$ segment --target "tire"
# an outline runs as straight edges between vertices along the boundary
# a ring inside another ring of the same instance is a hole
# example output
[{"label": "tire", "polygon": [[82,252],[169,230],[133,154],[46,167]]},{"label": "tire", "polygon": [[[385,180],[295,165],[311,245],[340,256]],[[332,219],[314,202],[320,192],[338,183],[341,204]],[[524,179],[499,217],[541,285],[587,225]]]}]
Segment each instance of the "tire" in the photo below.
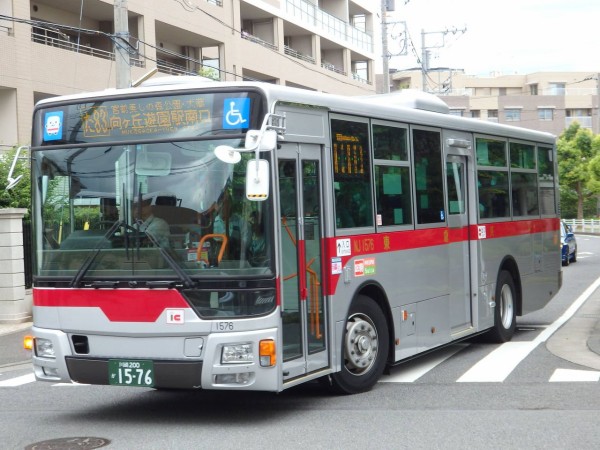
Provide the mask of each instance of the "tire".
[{"label": "tire", "polygon": [[510,341],[514,335],[516,324],[516,301],[517,301],[515,284],[511,275],[508,271],[504,270],[499,273],[496,289],[494,317],[494,326],[489,331],[486,336],[490,342],[503,343]]},{"label": "tire", "polygon": [[341,349],[343,357],[343,362],[341,371],[331,375],[331,387],[334,392],[340,394],[353,394],[368,391],[376,384],[383,372],[386,364],[389,348],[389,333],[386,319],[380,307],[371,298],[361,295],[354,300],[349,311]]},{"label": "tire", "polygon": [[562,262],[563,267],[564,266],[569,266],[570,262],[570,255],[567,254],[566,260]]},{"label": "tire", "polygon": [[577,263],[577,248],[573,253],[571,262],[575,263],[576,261]]}]

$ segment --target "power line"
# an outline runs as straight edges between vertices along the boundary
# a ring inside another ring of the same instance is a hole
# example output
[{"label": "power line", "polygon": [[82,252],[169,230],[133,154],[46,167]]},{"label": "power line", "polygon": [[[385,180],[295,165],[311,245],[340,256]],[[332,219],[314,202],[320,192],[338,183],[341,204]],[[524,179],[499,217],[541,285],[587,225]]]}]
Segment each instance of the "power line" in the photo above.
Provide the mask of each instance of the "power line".
[{"label": "power line", "polygon": [[[165,53],[180,59],[188,61],[197,64],[201,66],[205,66],[203,62],[185,55],[172,51],[157,47],[137,38],[129,36],[129,41],[118,35],[95,30],[43,21],[38,20],[26,19],[3,15],[0,15],[0,20],[6,20],[29,25],[61,34],[61,30],[104,37],[111,40],[118,49],[127,49],[129,55],[159,64],[158,57],[156,61],[145,54],[140,54],[139,47],[140,44],[153,48],[159,52]],[[262,47],[281,57],[308,70],[317,71],[310,65],[305,64],[301,61],[284,53],[268,47]],[[364,90],[372,94],[372,90],[338,78],[327,73],[317,72],[322,76],[335,80],[337,82]],[[221,68],[210,67],[220,73],[230,75],[246,81],[262,81],[262,80],[234,73]],[[207,12],[197,7],[193,11],[200,11],[220,24],[242,36],[242,31],[234,28]],[[181,72],[186,74],[198,76],[198,73],[182,68]],[[135,46],[130,43],[130,39],[137,41]],[[191,3],[186,0],[180,0],[178,3],[184,2]]]}]

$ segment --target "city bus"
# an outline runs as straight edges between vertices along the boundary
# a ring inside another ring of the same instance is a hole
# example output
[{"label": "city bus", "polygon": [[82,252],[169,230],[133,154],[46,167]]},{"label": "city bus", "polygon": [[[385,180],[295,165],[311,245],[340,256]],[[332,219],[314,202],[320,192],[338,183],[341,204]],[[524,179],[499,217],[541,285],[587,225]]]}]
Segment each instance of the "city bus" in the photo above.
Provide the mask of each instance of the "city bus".
[{"label": "city bus", "polygon": [[213,82],[201,78],[165,77],[131,88],[58,97],[40,101],[34,108],[31,150],[33,246],[33,364],[36,380],[167,389],[251,390],[277,392],[317,379],[337,393],[351,394],[371,390],[387,369],[423,353],[479,335],[498,343],[509,341],[515,332],[516,317],[545,307],[562,285],[555,138],[550,134],[452,115],[444,102],[431,95],[406,92],[375,96],[347,97],[258,82]]}]

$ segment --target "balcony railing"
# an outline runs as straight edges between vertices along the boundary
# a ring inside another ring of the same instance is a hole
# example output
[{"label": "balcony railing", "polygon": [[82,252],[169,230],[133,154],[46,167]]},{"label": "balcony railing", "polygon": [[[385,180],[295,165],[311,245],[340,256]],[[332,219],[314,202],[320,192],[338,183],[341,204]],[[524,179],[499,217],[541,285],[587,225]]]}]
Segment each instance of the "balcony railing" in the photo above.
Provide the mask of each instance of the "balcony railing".
[{"label": "balcony railing", "polygon": [[330,63],[325,62],[321,62],[321,67],[325,69],[342,75],[346,75],[347,74],[343,69],[339,68],[334,65]]},{"label": "balcony railing", "polygon": [[352,72],[352,77],[354,80],[365,84],[372,85],[372,83],[371,81],[367,79],[362,77],[362,76],[355,72]]},{"label": "balcony railing", "polygon": [[241,36],[242,38],[258,44],[262,46],[276,51],[278,50],[278,46],[272,43],[263,40],[245,31],[241,31]]},{"label": "balcony railing", "polygon": [[316,63],[315,58],[308,55],[305,55],[298,51],[291,48],[292,47],[284,46],[284,50],[285,54],[304,61],[314,64]]},{"label": "balcony railing", "polygon": [[373,37],[369,34],[352,26],[348,23],[336,17],[321,10],[313,4],[303,0],[286,0],[286,12],[297,20],[313,27],[318,27],[322,29],[325,35],[347,42],[366,52],[373,52]]},{"label": "balcony railing", "polygon": [[157,68],[159,72],[171,75],[197,75],[199,73],[188,70],[183,66],[165,60],[157,59]]},{"label": "balcony railing", "polygon": [[[114,60],[116,55],[112,52],[88,46],[78,44],[66,38],[59,38],[41,33],[32,31],[32,40],[33,42],[58,48],[65,50],[97,57],[103,59]],[[145,61],[141,59],[130,57],[130,65],[138,67],[145,67]]]}]

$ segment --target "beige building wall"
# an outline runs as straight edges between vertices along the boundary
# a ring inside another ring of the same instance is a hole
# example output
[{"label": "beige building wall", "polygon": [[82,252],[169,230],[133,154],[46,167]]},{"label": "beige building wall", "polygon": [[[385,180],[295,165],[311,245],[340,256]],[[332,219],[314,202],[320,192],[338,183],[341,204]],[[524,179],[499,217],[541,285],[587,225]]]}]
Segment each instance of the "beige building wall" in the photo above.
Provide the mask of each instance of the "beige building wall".
[{"label": "beige building wall", "polygon": [[[428,72],[426,79],[427,91],[437,95],[449,105],[452,114],[486,120],[548,132],[559,135],[574,121],[595,133],[600,133],[599,108],[600,74],[585,72],[539,72],[523,75],[501,75],[486,77],[478,77],[467,75],[460,70],[434,69]],[[423,73],[417,69],[392,73],[391,78],[394,89],[414,89],[423,90]]]},{"label": "beige building wall", "polygon": [[[331,0],[316,2],[309,0],[162,0],[127,0],[129,28],[133,53],[131,80],[138,79],[157,66],[159,71],[158,76],[198,73],[204,68],[224,81],[251,79],[347,95],[370,95],[375,93],[374,71],[375,45],[373,31],[381,4],[363,0]],[[113,44],[103,33],[114,34],[114,0],[85,0],[81,11],[82,0],[0,0],[0,14],[28,22],[0,20],[0,151],[30,142],[31,118],[35,101],[52,96],[107,89],[115,87],[115,65]],[[56,27],[41,24],[32,26],[31,19],[55,23]],[[98,33],[77,33],[78,28]],[[206,67],[215,67],[219,70],[211,72]]]}]

